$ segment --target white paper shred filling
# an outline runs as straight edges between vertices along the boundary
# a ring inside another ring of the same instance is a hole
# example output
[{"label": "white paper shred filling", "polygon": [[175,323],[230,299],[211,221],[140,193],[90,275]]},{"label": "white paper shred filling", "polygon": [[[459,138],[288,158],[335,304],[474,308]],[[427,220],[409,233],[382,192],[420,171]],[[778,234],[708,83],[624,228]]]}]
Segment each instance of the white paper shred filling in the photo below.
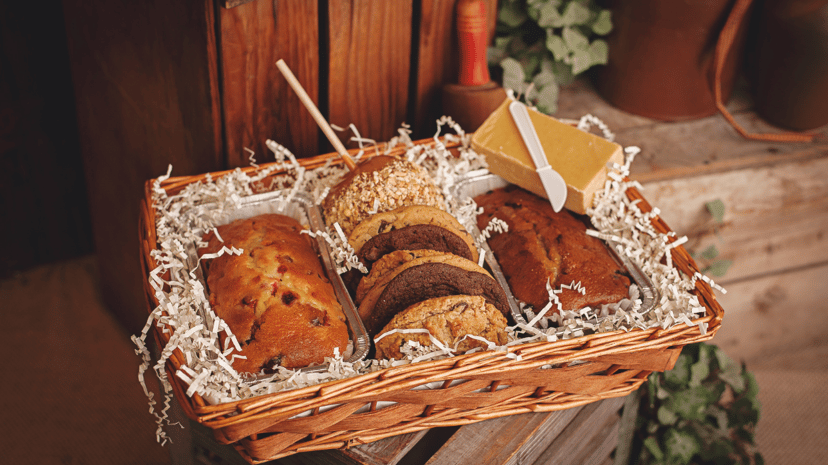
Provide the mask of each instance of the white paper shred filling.
[{"label": "white paper shred filling", "polygon": [[[268,139],[266,145],[276,160],[262,169],[248,149],[251,164],[258,169],[246,173],[239,168],[215,180],[208,174],[203,181],[190,184],[173,196],[159,186],[172,175],[172,167],[152,184],[152,205],[156,214],[157,248],[149,253],[159,266],[149,272],[148,281],[159,304],[151,313],[141,334],[131,337],[141,358],[138,377],[157,423],[157,441],[165,443],[172,389],[164,366],[175,349],[184,354],[186,364],[174,375],[187,384],[186,395],[200,394],[208,403],[219,404],[360,375],[393,366],[454,356],[456,347],[447,347],[432,337],[429,348],[410,341],[401,348],[407,359],[390,361],[367,360],[350,363],[338,355],[327,360],[327,371],[305,372],[280,368],[271,376],[257,378],[241,375],[232,368],[233,359],[239,358],[240,344],[228,327],[211,309],[203,285],[194,274],[200,263],[189,263],[185,244],[203,244],[202,235],[215,229],[220,218],[239,207],[244,196],[281,189],[285,205],[296,192],[309,192],[316,203],[320,203],[347,168],[329,163],[307,171],[285,147]],[[533,309],[520,302],[526,320],[507,329],[508,343],[501,347],[477,337],[468,336],[486,343],[489,350],[506,352],[507,348],[529,342],[568,339],[598,332],[669,327],[676,324],[691,325],[707,311],[691,292],[699,278],[724,293],[723,289],[704,275],[686,276],[671,266],[671,250],[687,240],[658,233],[650,222],[659,210],[645,214],[624,195],[628,186],[642,187],[634,181],[623,181],[639,148],[627,146],[625,164],[610,166],[612,173],[588,212],[595,229],[588,234],[604,239],[610,239],[651,278],[662,297],[654,308],[644,312],[639,289],[631,285],[629,298],[615,304],[574,310],[563,310],[556,295],[562,292],[588,292],[579,282],[553,289],[548,285],[550,301],[543,309]],[[409,127],[403,125],[385,147],[385,153],[396,147],[405,147],[404,157],[426,168],[445,195],[447,208],[471,233],[476,230],[476,216],[481,212],[472,199],[454,197],[452,188],[461,178],[488,173],[485,159],[469,147],[470,137],[449,116],[437,120],[437,131],[428,144],[414,144]],[[314,237],[322,236],[330,247],[339,272],[361,266],[338,225],[332,231],[302,231]],[[154,324],[162,328],[170,337],[154,364],[145,339]],[[151,367],[159,381],[165,397],[160,409],[145,382],[145,374]],[[508,226],[495,218],[476,238],[479,249],[490,235],[505,233]],[[604,123],[589,114],[578,123],[579,129],[599,128],[608,139],[614,137]],[[380,153],[380,148],[351,127],[360,148],[357,159],[368,149]],[[244,251],[224,246],[219,252],[201,258],[205,261],[222,254],[240,254]],[[445,145],[456,142],[461,146],[455,155]],[[698,329],[705,335],[708,326],[701,322]],[[226,336],[223,348],[220,342],[222,333]],[[506,356],[519,360],[515,353]]]}]

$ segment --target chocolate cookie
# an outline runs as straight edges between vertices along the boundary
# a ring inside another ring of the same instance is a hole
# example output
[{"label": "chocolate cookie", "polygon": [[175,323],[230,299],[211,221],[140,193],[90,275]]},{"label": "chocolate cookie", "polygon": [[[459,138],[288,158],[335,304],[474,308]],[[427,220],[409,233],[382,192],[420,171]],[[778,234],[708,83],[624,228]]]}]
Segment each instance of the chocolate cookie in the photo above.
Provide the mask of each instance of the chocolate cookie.
[{"label": "chocolate cookie", "polygon": [[[472,237],[454,216],[438,208],[425,205],[411,205],[373,215],[359,224],[350,235],[348,239],[358,256],[372,257],[369,262],[376,261],[382,254],[392,250],[407,249],[430,249],[451,252],[477,262],[478,252]],[[362,251],[367,246],[371,247],[370,251]],[[432,227],[410,227],[427,225]]]},{"label": "chocolate cookie", "polygon": [[356,256],[369,270],[376,260],[389,253],[398,250],[420,250],[425,249],[454,254],[470,260],[477,261],[473,258],[472,251],[465,240],[453,232],[441,226],[429,224],[416,224],[376,235],[370,239],[362,246]]},{"label": "chocolate cookie", "polygon": [[[429,334],[443,344],[451,348],[457,345],[456,352],[462,353],[478,347],[488,347],[484,342],[466,336],[471,335],[483,338],[497,345],[505,345],[508,339],[505,330],[508,320],[481,296],[453,295],[425,300],[409,307],[394,316],[388,324],[379,332],[380,338],[375,344],[378,359],[401,359],[405,357],[399,349],[407,341],[415,341],[424,346],[433,345]],[[381,336],[395,329],[426,329],[430,334],[395,332]]]},{"label": "chocolate cookie", "polygon": [[486,273],[475,272],[441,262],[428,262],[403,269],[392,278],[381,290],[379,297],[373,306],[360,305],[360,313],[368,333],[374,335],[383,327],[400,311],[414,304],[430,298],[454,295],[476,295],[481,296],[505,316],[509,311],[508,300],[504,291],[494,279]]},{"label": "chocolate cookie", "polygon": [[361,280],[355,292],[355,302],[361,306],[365,304],[369,307],[373,306],[382,291],[383,287],[400,272],[407,268],[429,262],[440,262],[453,265],[471,272],[489,273],[471,261],[455,255],[426,249],[418,250],[398,250],[387,254],[375,263],[370,273]]}]

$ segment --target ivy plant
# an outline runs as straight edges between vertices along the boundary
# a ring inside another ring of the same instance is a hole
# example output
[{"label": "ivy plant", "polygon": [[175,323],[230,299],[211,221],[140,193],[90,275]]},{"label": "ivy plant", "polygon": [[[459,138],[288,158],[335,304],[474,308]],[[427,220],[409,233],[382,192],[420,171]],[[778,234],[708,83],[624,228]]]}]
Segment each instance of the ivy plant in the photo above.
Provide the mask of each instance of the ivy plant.
[{"label": "ivy plant", "polygon": [[[732,260],[724,259],[718,259],[719,251],[714,243],[700,252],[691,252],[692,257],[702,264],[701,272],[715,277],[723,277],[733,263]],[[719,199],[714,200],[706,203],[705,206],[710,216],[713,223],[713,232],[717,237],[719,234],[719,227],[724,224],[725,206],[723,202]]]},{"label": "ivy plant", "polygon": [[645,465],[710,463],[762,465],[764,461],[755,444],[755,427],[759,419],[761,406],[757,396],[759,388],[753,375],[730,358],[716,345],[697,343],[685,347],[672,370],[662,373],[652,373],[638,394],[638,415],[630,438],[618,438],[633,443],[621,449],[625,451],[626,457],[616,456],[615,463],[633,463]]},{"label": "ivy plant", "polygon": [[529,104],[548,114],[554,113],[557,109],[559,86],[571,82],[574,77],[595,65],[607,63],[608,46],[603,37],[612,30],[611,12],[597,5],[594,0],[501,0],[499,8],[494,45],[489,48],[488,58],[490,66],[501,71],[503,87],[512,90]]}]

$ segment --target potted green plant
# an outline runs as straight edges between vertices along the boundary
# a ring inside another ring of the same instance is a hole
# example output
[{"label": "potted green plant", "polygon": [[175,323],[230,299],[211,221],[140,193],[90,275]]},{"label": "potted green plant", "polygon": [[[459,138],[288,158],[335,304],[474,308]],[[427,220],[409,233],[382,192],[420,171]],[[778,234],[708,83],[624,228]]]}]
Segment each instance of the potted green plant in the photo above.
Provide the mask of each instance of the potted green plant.
[{"label": "potted green plant", "polygon": [[759,419],[761,407],[757,396],[759,389],[754,377],[744,366],[736,363],[714,344],[699,343],[685,347],[672,370],[662,373],[653,373],[639,391],[628,399],[623,416],[615,459],[615,465],[633,463],[645,465],[670,464],[718,463],[755,465],[765,463],[754,442],[755,426]]},{"label": "potted green plant", "polygon": [[593,66],[606,63],[608,56],[607,42],[603,39],[612,29],[611,13],[592,0],[502,0],[499,7],[496,32],[493,46],[488,49],[488,64],[500,73],[503,87],[512,90],[527,102],[545,113],[550,114],[556,112],[559,86],[567,84],[575,77]]}]

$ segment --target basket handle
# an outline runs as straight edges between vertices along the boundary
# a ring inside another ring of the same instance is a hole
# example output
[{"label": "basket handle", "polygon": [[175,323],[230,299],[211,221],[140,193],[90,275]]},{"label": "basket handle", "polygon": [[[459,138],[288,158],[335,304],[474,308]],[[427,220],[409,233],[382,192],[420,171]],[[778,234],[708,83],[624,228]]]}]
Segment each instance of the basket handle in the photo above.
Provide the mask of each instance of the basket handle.
[{"label": "basket handle", "polygon": [[726,108],[722,93],[721,84],[725,61],[731,51],[741,24],[754,0],[736,0],[717,41],[714,57],[715,74],[714,81],[714,95],[716,106],[724,117],[739,134],[748,139],[753,140],[771,142],[814,142],[823,135],[816,133],[798,133],[794,132],[772,133],[749,133],[740,125]]}]

